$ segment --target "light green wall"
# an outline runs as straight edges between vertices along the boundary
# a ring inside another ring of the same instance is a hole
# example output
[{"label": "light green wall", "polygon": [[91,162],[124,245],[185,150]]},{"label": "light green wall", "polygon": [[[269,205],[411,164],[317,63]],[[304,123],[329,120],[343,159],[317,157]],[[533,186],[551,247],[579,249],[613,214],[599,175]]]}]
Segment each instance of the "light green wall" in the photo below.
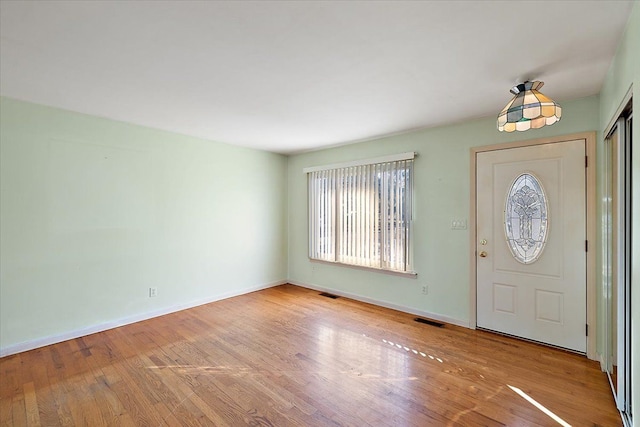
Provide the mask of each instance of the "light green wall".
[{"label": "light green wall", "polygon": [[[41,340],[101,325],[107,325],[178,307],[244,292],[287,279],[286,204],[286,156],[242,148],[4,98],[0,100],[1,198],[0,203],[0,349],[5,350],[25,342]],[[158,298],[148,298],[148,287],[158,287]]]},{"label": "light green wall", "polygon": [[[555,125],[523,133],[501,133],[496,130],[495,118],[491,117],[454,125],[429,129],[346,146],[293,156],[289,160],[289,278],[292,282],[358,296],[416,312],[428,313],[437,318],[467,325],[469,321],[469,230],[459,231],[451,230],[451,219],[469,219],[470,175],[470,147],[596,130],[599,125],[598,97],[594,96],[563,103],[563,119]],[[302,171],[306,167],[367,158],[416,150],[420,154],[415,162],[414,199],[414,265],[418,275],[416,279],[309,261],[307,253],[307,215],[306,178]],[[428,284],[428,295],[422,295],[421,286]]]},{"label": "light green wall", "polygon": [[[633,109],[635,113],[632,142],[632,234],[632,335],[632,358],[634,362],[632,366],[632,403],[635,413],[634,426],[640,426],[640,255],[640,202],[640,152],[639,145],[640,137],[638,119],[638,114],[640,110],[640,3],[635,3],[623,37],[620,43],[615,57],[608,72],[601,94],[600,111],[600,131],[604,133],[609,123],[615,119],[616,110],[620,107],[624,97],[631,86],[633,86]],[[599,140],[599,149],[602,149],[602,140]]]}]

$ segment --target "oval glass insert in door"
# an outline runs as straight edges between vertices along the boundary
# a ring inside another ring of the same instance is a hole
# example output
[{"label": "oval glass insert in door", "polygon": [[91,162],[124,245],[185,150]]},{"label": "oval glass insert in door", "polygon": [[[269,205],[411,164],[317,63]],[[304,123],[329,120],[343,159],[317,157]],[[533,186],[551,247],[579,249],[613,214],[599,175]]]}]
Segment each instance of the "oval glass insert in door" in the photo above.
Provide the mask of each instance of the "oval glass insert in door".
[{"label": "oval glass insert in door", "polygon": [[532,173],[523,173],[516,178],[508,190],[506,198],[504,224],[507,244],[512,254],[517,261],[524,264],[534,263],[541,255],[547,240],[548,232],[548,205],[545,192],[540,181]]}]

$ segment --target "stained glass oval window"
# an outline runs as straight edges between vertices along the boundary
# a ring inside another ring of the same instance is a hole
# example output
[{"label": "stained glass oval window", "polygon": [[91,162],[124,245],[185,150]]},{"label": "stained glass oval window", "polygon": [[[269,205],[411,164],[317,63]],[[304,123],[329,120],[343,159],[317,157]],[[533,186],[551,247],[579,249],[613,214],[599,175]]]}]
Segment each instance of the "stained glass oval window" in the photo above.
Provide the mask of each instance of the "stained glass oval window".
[{"label": "stained glass oval window", "polygon": [[542,254],[548,235],[548,205],[545,193],[541,183],[535,176],[529,173],[523,173],[516,178],[508,191],[506,199],[504,223],[507,243],[512,254],[516,260],[524,264],[534,263]]}]

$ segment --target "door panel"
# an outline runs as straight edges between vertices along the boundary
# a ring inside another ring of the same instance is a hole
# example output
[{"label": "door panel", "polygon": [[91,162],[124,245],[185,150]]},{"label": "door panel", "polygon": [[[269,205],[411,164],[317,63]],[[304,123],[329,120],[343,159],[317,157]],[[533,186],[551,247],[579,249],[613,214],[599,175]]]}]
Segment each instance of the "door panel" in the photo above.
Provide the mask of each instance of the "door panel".
[{"label": "door panel", "polygon": [[[586,251],[585,140],[579,140],[477,153],[476,204],[477,256],[477,326],[582,352],[586,352]],[[530,248],[544,244],[538,259],[523,257],[517,260],[513,247],[520,252],[535,253]],[[511,186],[523,182],[517,192]],[[517,181],[525,173],[526,180]],[[506,240],[511,237],[512,249]]]}]

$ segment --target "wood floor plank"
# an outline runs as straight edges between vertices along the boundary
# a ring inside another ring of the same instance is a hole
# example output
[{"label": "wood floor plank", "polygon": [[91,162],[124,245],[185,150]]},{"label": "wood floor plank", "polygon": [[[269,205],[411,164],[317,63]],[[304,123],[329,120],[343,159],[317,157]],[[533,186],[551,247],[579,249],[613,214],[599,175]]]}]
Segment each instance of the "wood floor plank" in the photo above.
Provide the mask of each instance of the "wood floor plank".
[{"label": "wood floor plank", "polygon": [[11,426],[27,426],[27,413],[25,403],[24,395],[24,391],[20,392],[22,393],[16,395],[12,398],[11,413],[11,422],[8,424]]},{"label": "wood floor plank", "polygon": [[27,426],[31,426],[36,427],[41,425],[39,411],[36,394],[33,382],[29,382],[24,384],[23,390],[24,392],[24,399],[26,416],[26,420]]},{"label": "wood floor plank", "polygon": [[0,397],[0,426],[7,426],[12,425],[12,399],[8,398]]},{"label": "wood floor plank", "polygon": [[0,424],[10,426],[44,425],[139,426],[300,426],[549,426],[556,422],[528,400],[534,400],[573,426],[622,426],[606,377],[597,363],[575,354],[485,332],[449,325],[439,328],[415,322],[412,315],[343,298],[330,299],[319,296],[317,292],[288,284],[198,307],[0,359]]}]

